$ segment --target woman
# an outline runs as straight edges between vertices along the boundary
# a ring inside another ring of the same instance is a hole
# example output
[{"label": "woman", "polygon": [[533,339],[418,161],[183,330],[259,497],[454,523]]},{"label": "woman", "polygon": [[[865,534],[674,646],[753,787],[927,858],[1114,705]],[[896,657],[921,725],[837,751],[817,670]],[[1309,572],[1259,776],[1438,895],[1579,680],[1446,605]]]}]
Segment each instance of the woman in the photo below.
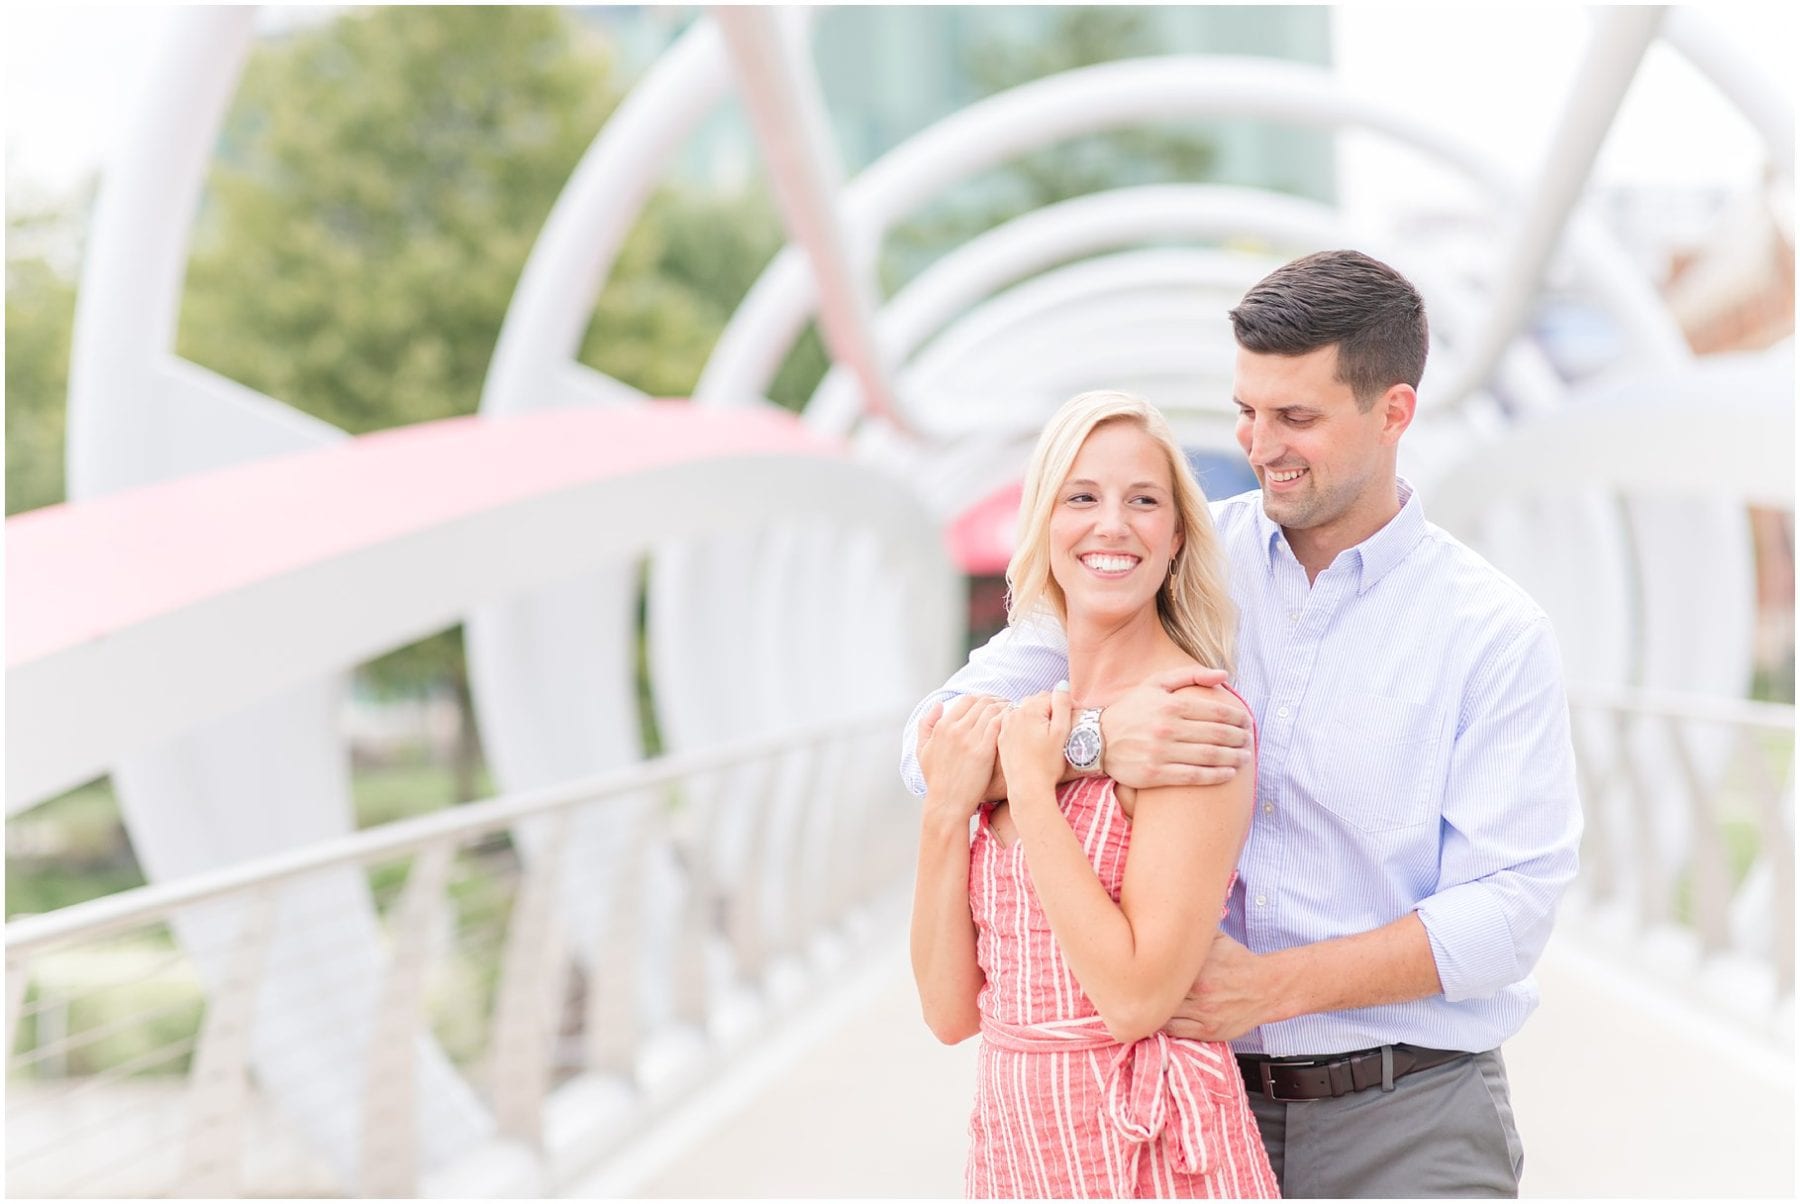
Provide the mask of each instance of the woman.
[{"label": "woman", "polygon": [[[1254,773],[1219,786],[1134,791],[1102,777],[1077,778],[1058,788],[1073,708],[1101,708],[1150,675],[1195,663],[1228,666],[1235,618],[1209,513],[1166,422],[1153,407],[1124,393],[1098,392],[1074,397],[1052,418],[1034,450],[1023,493],[1019,544],[1008,571],[1011,623],[1049,611],[1068,632],[1070,683],[1011,708],[1001,699],[974,699],[942,717],[919,756],[927,784],[912,937],[914,971],[927,1023],[946,1043],[982,1035],[965,1186],[969,1196],[1259,1197],[1279,1194],[1228,1046],[1169,1038],[1160,1031],[1197,976],[1211,944],[1250,821]],[[971,824],[999,760],[1008,796]]]}]

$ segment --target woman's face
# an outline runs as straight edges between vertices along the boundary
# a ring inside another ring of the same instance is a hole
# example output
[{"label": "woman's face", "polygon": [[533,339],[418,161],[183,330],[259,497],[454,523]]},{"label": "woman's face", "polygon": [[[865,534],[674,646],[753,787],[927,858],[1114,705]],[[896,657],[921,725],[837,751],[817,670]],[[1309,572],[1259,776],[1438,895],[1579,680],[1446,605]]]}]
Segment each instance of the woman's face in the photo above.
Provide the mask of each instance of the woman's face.
[{"label": "woman's face", "polygon": [[1051,572],[1066,598],[1070,614],[1105,621],[1123,621],[1153,602],[1181,545],[1169,462],[1162,448],[1133,421],[1110,421],[1096,428],[1085,440],[1055,500],[1050,526]]}]

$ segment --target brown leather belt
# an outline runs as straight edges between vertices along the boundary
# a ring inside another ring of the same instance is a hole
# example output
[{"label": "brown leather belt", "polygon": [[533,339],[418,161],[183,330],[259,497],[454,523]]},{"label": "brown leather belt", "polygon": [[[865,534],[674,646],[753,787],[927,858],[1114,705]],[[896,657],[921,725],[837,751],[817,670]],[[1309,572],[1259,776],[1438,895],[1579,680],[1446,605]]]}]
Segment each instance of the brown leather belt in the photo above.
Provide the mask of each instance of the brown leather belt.
[{"label": "brown leather belt", "polygon": [[1407,1075],[1471,1056],[1470,1052],[1433,1049],[1397,1043],[1375,1049],[1315,1057],[1273,1057],[1257,1054],[1236,1054],[1238,1065],[1248,1091],[1276,1101],[1293,1102],[1333,1098],[1379,1086],[1391,1089],[1393,1082]]}]

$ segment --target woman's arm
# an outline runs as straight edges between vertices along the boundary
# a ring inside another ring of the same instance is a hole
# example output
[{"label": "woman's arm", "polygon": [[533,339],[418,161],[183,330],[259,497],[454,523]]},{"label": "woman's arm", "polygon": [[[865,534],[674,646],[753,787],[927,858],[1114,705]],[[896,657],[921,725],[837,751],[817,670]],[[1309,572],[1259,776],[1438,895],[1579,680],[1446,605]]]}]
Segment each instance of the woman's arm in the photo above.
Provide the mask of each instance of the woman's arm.
[{"label": "woman's arm", "polygon": [[920,755],[926,785],[911,930],[911,960],[923,1014],[933,1033],[946,1044],[958,1043],[980,1031],[977,996],[985,980],[976,957],[976,931],[969,898],[970,838],[969,823],[992,773],[1000,724],[1008,705],[1000,699],[977,698],[957,702],[936,726]]},{"label": "woman's arm", "polygon": [[1029,873],[1065,958],[1116,1040],[1127,1043],[1155,1033],[1170,1019],[1201,969],[1214,936],[1233,867],[1249,826],[1255,775],[1249,773],[1217,786],[1169,787],[1138,791],[1121,900],[1115,904],[1099,881],[1085,853],[1056,804],[1053,753],[1059,757],[1068,724],[1068,695],[1060,690],[1048,699],[1034,699],[1011,714],[1003,724],[1000,751],[1011,784],[1010,813],[1021,835]]}]

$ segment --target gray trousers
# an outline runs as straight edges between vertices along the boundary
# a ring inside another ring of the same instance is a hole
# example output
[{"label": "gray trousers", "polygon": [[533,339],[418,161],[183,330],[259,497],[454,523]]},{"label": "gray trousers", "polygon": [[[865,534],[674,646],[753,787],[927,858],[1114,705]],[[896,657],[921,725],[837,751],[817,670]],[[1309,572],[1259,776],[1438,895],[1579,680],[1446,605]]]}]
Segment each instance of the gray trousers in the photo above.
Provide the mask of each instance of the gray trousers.
[{"label": "gray trousers", "polygon": [[1375,1087],[1333,1099],[1289,1103],[1270,1100],[1253,1090],[1249,1099],[1284,1197],[1299,1198],[1516,1198],[1524,1158],[1514,1121],[1504,1066],[1498,1049],[1419,1072],[1398,1080],[1390,1093]]}]

